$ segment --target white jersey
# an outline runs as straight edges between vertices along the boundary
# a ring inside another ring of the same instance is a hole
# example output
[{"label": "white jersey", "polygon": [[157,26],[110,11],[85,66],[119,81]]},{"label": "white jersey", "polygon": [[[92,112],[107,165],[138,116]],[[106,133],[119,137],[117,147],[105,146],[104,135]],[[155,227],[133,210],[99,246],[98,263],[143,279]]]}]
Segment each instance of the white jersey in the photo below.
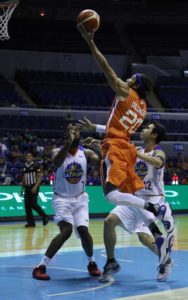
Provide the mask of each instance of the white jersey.
[{"label": "white jersey", "polygon": [[[139,190],[136,194],[141,196],[145,196],[149,198],[150,197],[154,196],[155,197],[159,196],[160,197],[164,197],[164,166],[160,167],[162,168],[157,168],[140,159],[141,158],[137,158],[137,161],[135,166],[135,170],[136,172],[144,182],[145,184],[145,189]],[[154,151],[157,150],[161,150],[160,146],[156,146],[153,150],[149,152],[145,152],[145,150],[143,149],[139,150],[143,153],[149,156],[153,156]]]},{"label": "white jersey", "polygon": [[72,197],[77,196],[83,192],[85,191],[86,180],[87,172],[87,161],[84,153],[84,149],[83,147],[79,147],[79,148],[75,155],[70,155],[72,154],[68,153],[66,158],[62,165],[59,167],[55,173],[54,186],[54,193],[61,196],[66,197]]}]

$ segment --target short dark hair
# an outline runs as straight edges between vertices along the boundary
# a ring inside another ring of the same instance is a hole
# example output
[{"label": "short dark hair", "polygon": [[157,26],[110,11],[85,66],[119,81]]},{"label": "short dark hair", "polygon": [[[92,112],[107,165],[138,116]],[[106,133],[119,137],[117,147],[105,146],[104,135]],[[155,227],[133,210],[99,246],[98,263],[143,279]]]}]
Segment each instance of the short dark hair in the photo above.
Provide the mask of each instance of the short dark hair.
[{"label": "short dark hair", "polygon": [[158,144],[162,141],[166,139],[166,127],[161,124],[157,121],[153,120],[155,121],[151,121],[146,125],[153,124],[154,126],[154,127],[152,131],[152,133],[157,134],[156,141],[157,145]]},{"label": "short dark hair", "polygon": [[148,93],[152,91],[153,91],[154,88],[152,82],[149,77],[144,74],[137,73],[136,75],[135,73],[136,79],[137,77],[136,83],[137,87],[135,89],[138,94],[140,98],[145,99],[146,99]]}]

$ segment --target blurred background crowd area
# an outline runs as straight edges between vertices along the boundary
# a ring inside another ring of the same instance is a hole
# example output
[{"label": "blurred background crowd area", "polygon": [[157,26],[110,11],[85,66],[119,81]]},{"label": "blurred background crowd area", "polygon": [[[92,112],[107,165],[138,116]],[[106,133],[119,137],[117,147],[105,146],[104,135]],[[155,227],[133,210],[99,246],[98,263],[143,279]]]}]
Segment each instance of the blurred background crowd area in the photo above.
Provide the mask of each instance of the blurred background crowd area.
[{"label": "blurred background crowd area", "polygon": [[[0,138],[0,185],[17,185],[21,184],[22,170],[24,166],[25,160],[25,153],[30,152],[34,155],[34,161],[38,163],[43,169],[43,173],[42,184],[47,185],[53,184],[54,176],[55,169],[52,163],[51,156],[51,151],[56,148],[62,145],[64,140],[63,137],[50,138],[40,137],[30,132],[29,129],[26,129],[22,131],[24,133],[8,132]],[[178,153],[173,156],[167,156],[165,167],[164,180],[166,184],[188,184],[188,157],[184,157],[182,153]],[[101,184],[99,172],[99,168],[89,165],[88,172],[87,181],[87,185],[99,185]],[[61,135],[63,136],[63,130]]]}]

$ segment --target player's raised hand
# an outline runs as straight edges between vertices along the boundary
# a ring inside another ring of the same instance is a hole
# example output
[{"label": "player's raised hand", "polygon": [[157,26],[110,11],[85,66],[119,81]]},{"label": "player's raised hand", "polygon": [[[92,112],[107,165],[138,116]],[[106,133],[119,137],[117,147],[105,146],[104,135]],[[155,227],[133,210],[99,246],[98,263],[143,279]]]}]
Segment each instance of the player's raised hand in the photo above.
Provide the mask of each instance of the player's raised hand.
[{"label": "player's raised hand", "polygon": [[77,27],[78,30],[82,36],[88,43],[92,41],[94,37],[94,32],[87,32],[83,25],[82,24],[78,24]]},{"label": "player's raised hand", "polygon": [[67,137],[70,142],[73,142],[76,137],[76,130],[75,130],[73,125],[71,123],[69,126],[68,124],[67,131]]},{"label": "player's raised hand", "polygon": [[84,116],[84,119],[83,120],[79,120],[79,123],[76,124],[76,127],[80,130],[96,130],[96,124],[93,123],[88,119]]}]

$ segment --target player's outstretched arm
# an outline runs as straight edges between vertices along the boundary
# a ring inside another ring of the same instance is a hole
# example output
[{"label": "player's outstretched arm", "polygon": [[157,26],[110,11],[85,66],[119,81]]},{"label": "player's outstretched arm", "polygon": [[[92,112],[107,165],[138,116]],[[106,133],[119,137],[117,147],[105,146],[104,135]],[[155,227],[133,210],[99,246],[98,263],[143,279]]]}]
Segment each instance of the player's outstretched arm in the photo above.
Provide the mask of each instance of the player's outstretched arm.
[{"label": "player's outstretched arm", "polygon": [[93,123],[88,119],[84,116],[83,120],[79,120],[79,123],[76,123],[76,125],[79,130],[84,130],[82,131],[86,130],[85,131],[89,130],[96,131],[96,128],[97,124]]},{"label": "player's outstretched arm", "polygon": [[111,88],[116,92],[116,94],[121,96],[126,97],[129,95],[129,87],[126,82],[122,81],[111,67],[106,59],[103,55],[99,50],[96,45],[93,39],[94,34],[93,33],[89,33],[85,30],[84,26],[81,25],[77,26],[77,27],[83,37],[86,41],[90,48],[92,53],[99,65],[103,71]]},{"label": "player's outstretched arm", "polygon": [[95,131],[99,133],[105,133],[106,129],[106,126],[104,125],[97,124],[93,123],[88,119],[84,116],[84,119],[83,120],[79,120],[79,123],[76,124],[77,128],[82,131],[86,131],[90,130]]},{"label": "player's outstretched arm", "polygon": [[162,168],[164,166],[165,158],[165,153],[163,151],[159,150],[155,151],[153,154],[153,156],[149,156],[146,154],[139,151],[139,149],[137,149],[137,155],[138,157],[146,162],[151,165],[157,168]]}]

